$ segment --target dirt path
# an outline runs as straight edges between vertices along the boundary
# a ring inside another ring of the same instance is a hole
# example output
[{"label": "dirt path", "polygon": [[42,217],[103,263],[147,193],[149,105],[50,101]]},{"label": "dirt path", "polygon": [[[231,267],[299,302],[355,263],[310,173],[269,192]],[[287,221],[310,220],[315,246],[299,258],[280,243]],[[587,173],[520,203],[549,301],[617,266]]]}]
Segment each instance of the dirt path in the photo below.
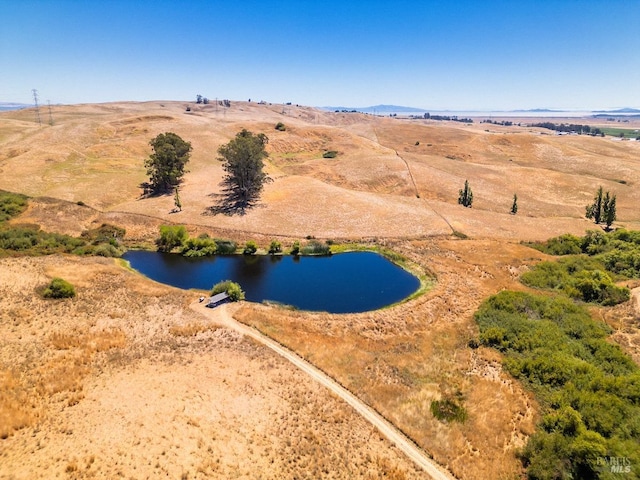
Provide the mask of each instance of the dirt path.
[{"label": "dirt path", "polygon": [[203,303],[195,302],[190,307],[195,311],[204,315],[220,324],[255,340],[271,349],[334,393],[350,405],[359,414],[372,425],[417,465],[430,475],[434,480],[450,480],[455,478],[447,472],[430,458],[408,438],[387,420],[330,377],[291,351],[259,332],[235,320],[228,310],[228,305],[222,305],[212,309],[206,308]]}]

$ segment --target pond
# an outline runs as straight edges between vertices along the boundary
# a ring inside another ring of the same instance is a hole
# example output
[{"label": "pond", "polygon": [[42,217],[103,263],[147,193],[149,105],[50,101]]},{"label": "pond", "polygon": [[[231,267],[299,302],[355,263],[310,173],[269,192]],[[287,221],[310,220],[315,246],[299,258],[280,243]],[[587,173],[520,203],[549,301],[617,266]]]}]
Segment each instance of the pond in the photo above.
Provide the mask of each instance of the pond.
[{"label": "pond", "polygon": [[177,254],[143,251],[128,251],[123,258],[130,262],[130,266],[153,280],[180,288],[210,290],[215,283],[227,279],[239,283],[245,294],[246,300],[257,302],[269,301],[290,305],[302,310],[323,311],[334,313],[352,313],[374,310],[401,301],[416,291],[420,285],[419,279],[377,253],[371,252],[354,252],[325,256],[255,256],[231,255],[196,258],[187,258]]}]

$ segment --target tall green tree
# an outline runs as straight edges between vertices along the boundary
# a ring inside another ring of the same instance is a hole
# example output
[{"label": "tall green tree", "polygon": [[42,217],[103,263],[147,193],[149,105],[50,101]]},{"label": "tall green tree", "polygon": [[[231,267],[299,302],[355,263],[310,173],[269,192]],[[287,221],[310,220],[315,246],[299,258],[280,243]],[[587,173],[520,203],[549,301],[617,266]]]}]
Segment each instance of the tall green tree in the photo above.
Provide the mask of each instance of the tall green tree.
[{"label": "tall green tree", "polygon": [[268,155],[265,149],[268,142],[267,136],[262,133],[255,135],[244,128],[229,142],[218,149],[219,160],[223,162],[223,168],[226,173],[221,183],[223,192],[220,204],[212,209],[216,213],[220,212],[229,214],[236,213],[244,214],[246,209],[251,208],[257,203],[265,183],[272,180],[264,171],[264,160]]},{"label": "tall green tree", "polygon": [[458,203],[466,207],[471,207],[473,200],[473,194],[469,184],[468,180],[465,180],[464,189],[459,190],[459,194]]},{"label": "tall green tree", "polygon": [[145,166],[150,179],[148,186],[149,190],[155,194],[171,192],[179,183],[185,172],[185,166],[188,162],[192,148],[190,142],[185,141],[179,136],[171,131],[163,134],[160,134],[150,141],[153,152],[145,162]]},{"label": "tall green tree", "polygon": [[603,192],[602,186],[600,186],[595,196],[593,204],[586,206],[586,217],[589,219],[593,219],[596,224],[605,223],[608,230],[617,218],[616,207],[616,195],[611,195],[609,191]]},{"label": "tall green tree", "polygon": [[603,213],[603,189],[601,185],[598,190],[594,199],[594,203],[586,207],[586,217],[589,219],[593,219],[596,224],[599,224],[601,221]]},{"label": "tall green tree", "polygon": [[609,229],[615,220],[617,216],[616,211],[616,195],[613,195],[607,205],[607,207],[604,211],[604,219],[606,224],[606,228]]}]

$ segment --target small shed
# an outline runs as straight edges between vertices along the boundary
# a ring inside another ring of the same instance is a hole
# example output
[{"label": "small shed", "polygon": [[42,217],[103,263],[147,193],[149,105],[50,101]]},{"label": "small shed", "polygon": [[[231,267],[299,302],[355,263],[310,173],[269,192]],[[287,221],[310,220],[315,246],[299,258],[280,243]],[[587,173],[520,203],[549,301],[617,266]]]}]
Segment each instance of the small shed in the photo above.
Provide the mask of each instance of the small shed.
[{"label": "small shed", "polygon": [[225,302],[229,299],[229,295],[225,292],[223,292],[210,297],[206,306],[210,308],[213,308]]}]

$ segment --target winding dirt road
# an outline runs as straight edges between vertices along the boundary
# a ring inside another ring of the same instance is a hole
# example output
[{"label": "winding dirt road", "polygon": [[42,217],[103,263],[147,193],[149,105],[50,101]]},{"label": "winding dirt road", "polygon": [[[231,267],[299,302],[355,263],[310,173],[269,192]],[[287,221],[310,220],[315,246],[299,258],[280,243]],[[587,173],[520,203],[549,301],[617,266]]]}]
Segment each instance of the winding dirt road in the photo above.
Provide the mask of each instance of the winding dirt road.
[{"label": "winding dirt road", "polygon": [[330,377],[296,354],[258,331],[235,320],[228,311],[228,305],[224,304],[213,309],[206,308],[203,303],[195,302],[190,307],[195,311],[204,315],[222,326],[236,331],[255,340],[271,349],[340,397],[398,448],[409,458],[435,480],[451,480],[455,478],[436,463],[421,449],[387,420]]}]

